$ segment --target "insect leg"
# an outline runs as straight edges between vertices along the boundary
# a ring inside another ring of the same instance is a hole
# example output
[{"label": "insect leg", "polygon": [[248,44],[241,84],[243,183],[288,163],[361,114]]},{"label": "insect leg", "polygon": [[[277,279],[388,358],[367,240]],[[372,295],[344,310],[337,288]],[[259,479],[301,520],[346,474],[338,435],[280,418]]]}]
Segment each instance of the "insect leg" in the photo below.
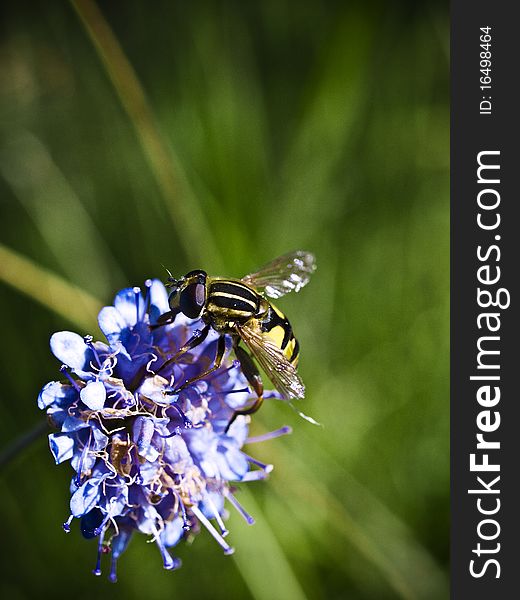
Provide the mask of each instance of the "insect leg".
[{"label": "insect leg", "polygon": [[263,393],[263,383],[259,371],[250,354],[243,348],[236,343],[234,349],[237,358],[241,364],[242,370],[247,380],[253,389],[257,396],[261,397]]},{"label": "insect leg", "polygon": [[158,373],[171,363],[176,361],[181,356],[190,350],[191,350],[203,342],[206,338],[210,330],[210,325],[206,325],[203,329],[196,334],[189,338],[185,344],[180,348],[174,356],[168,359],[158,368],[156,372]]},{"label": "insect leg", "polygon": [[237,359],[240,361],[243,374],[254,391],[257,397],[254,403],[248,408],[241,410],[235,411],[225,431],[227,431],[238,415],[246,415],[255,413],[260,407],[263,401],[263,383],[259,371],[250,354],[243,348],[236,343],[234,348]]},{"label": "insect leg", "polygon": [[175,311],[171,310],[159,316],[156,323],[152,325],[149,325],[149,329],[153,330],[166,325],[174,322],[175,318],[180,311],[180,309]]},{"label": "insect leg", "polygon": [[221,366],[224,356],[226,347],[225,340],[225,335],[221,335],[218,339],[217,344],[217,349],[213,365],[211,368],[188,380],[179,388],[176,389],[173,393],[177,393],[181,390],[187,387],[197,381],[204,378],[216,370]]}]

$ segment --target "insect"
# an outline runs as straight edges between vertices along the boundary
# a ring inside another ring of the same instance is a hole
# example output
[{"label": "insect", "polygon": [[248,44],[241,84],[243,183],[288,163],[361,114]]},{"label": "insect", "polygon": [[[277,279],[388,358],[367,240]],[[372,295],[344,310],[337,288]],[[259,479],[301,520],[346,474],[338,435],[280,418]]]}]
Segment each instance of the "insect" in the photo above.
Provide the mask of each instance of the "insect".
[{"label": "insect", "polygon": [[297,371],[299,355],[299,345],[288,319],[267,297],[276,299],[292,291],[297,292],[307,284],[316,267],[314,256],[308,252],[297,251],[279,257],[267,264],[258,271],[239,279],[232,279],[210,276],[203,270],[191,271],[179,279],[169,277],[167,287],[171,288],[169,299],[170,311],[161,316],[158,326],[172,322],[177,314],[182,313],[192,319],[200,318],[205,324],[204,328],[186,342],[177,353],[163,364],[161,369],[204,341],[211,329],[219,333],[216,355],[212,367],[194,379],[185,382],[184,387],[220,368],[225,352],[225,336],[231,336],[235,354],[240,363],[246,379],[256,395],[254,403],[244,410],[236,411],[231,422],[240,414],[252,414],[259,409],[263,401],[263,383],[256,362],[260,365],[283,398],[290,400],[304,397],[305,387]]}]

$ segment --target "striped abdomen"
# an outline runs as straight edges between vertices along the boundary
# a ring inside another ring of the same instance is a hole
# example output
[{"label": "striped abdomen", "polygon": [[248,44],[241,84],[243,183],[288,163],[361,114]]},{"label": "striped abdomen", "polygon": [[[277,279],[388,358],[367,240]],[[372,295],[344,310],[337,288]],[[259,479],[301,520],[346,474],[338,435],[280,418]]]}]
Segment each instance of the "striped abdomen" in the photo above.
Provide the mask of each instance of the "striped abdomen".
[{"label": "striped abdomen", "polygon": [[210,283],[207,298],[206,310],[214,317],[228,321],[233,321],[244,322],[258,313],[262,298],[247,285],[238,281],[228,280],[215,280]]},{"label": "striped abdomen", "polygon": [[299,355],[299,344],[293,333],[292,328],[290,323],[283,313],[276,308],[273,304],[270,304],[266,317],[261,319],[261,329],[264,334],[282,350],[286,358],[295,366],[297,366]]}]

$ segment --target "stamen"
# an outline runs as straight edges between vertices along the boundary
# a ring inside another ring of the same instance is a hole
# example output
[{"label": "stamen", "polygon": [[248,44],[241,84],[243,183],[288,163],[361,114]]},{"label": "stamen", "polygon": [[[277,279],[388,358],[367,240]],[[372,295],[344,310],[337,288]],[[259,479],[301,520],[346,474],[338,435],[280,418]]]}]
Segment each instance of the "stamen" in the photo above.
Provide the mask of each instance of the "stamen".
[{"label": "stamen", "polygon": [[[113,583],[117,583],[117,561],[126,548],[132,534],[127,530],[118,530],[111,540],[112,550],[110,571],[108,579]],[[114,525],[117,529],[117,522],[114,521]]]},{"label": "stamen", "polygon": [[144,283],[145,288],[144,297],[144,302],[145,300],[143,319],[147,312],[148,313],[149,313],[151,304],[151,288],[153,283],[151,279],[147,279]]},{"label": "stamen", "polygon": [[166,439],[173,437],[177,435],[181,435],[182,434],[181,430],[179,426],[177,426],[172,433],[165,435],[159,434],[160,437]]},{"label": "stamen", "polygon": [[[95,569],[92,571],[94,575],[99,576],[102,574],[101,567],[101,557],[103,553],[104,531],[103,531],[99,538],[98,545],[97,559]],[[97,532],[96,535],[98,535]],[[95,532],[97,531],[96,529]]]},{"label": "stamen", "polygon": [[267,464],[263,463],[244,453],[243,454],[248,462],[257,466],[261,469],[265,471],[266,473],[270,473],[273,469],[275,467],[271,464]]},{"label": "stamen", "polygon": [[71,514],[67,520],[68,521],[64,522],[62,526],[63,528],[66,533],[70,533],[70,525],[74,517],[72,514]]},{"label": "stamen", "polygon": [[110,582],[115,583],[117,582],[117,561],[118,557],[113,553],[112,552],[111,560],[111,564],[109,576],[108,578]]},{"label": "stamen", "polygon": [[173,558],[169,553],[164,544],[161,540],[158,534],[155,540],[160,551],[161,555],[163,559],[163,565],[165,569],[170,570],[178,569],[181,565],[181,561],[177,558]]},{"label": "stamen", "polygon": [[224,489],[224,494],[233,506],[239,513],[243,517],[247,524],[252,525],[255,523],[255,519],[245,510],[230,490]]},{"label": "stamen", "polygon": [[250,471],[245,474],[240,481],[244,482],[257,481],[266,479],[269,473],[265,471],[261,470],[253,470],[255,471]]},{"label": "stamen", "polygon": [[139,300],[141,292],[140,288],[136,286],[133,289],[134,294],[135,298],[136,312],[136,324],[140,321],[139,306]]},{"label": "stamen", "polygon": [[205,500],[208,505],[209,505],[218,524],[221,531],[222,537],[226,537],[229,532],[226,528],[222,519],[210,495],[208,493]]},{"label": "stamen", "polygon": [[182,501],[179,496],[179,502],[181,510],[183,522],[183,530],[187,532],[191,530],[191,524],[187,516],[186,510],[183,501]]},{"label": "stamen", "polygon": [[93,353],[97,363],[98,367],[101,369],[102,365],[101,361],[97,352],[93,344],[93,336],[91,335],[87,335],[85,336],[84,337],[84,341],[87,346],[88,346]]},{"label": "stamen", "polygon": [[60,368],[60,372],[64,374],[76,391],[80,392],[80,388],[77,383],[72,377],[69,371],[67,370],[69,369],[68,365],[64,364],[62,364]]},{"label": "stamen", "polygon": [[245,440],[245,444],[262,442],[266,441],[292,433],[292,428],[289,426],[283,426],[277,430],[264,434],[257,436],[250,437]]},{"label": "stamen", "polygon": [[217,531],[211,523],[198,508],[197,506],[192,506],[191,509],[192,511],[199,520],[206,528],[223,549],[225,554],[229,555],[234,553],[234,549],[227,544],[223,538]]},{"label": "stamen", "polygon": [[105,526],[108,521],[111,517],[107,514],[100,525],[94,529],[94,536],[98,536],[99,535],[103,532],[102,538],[104,536],[104,532]]}]

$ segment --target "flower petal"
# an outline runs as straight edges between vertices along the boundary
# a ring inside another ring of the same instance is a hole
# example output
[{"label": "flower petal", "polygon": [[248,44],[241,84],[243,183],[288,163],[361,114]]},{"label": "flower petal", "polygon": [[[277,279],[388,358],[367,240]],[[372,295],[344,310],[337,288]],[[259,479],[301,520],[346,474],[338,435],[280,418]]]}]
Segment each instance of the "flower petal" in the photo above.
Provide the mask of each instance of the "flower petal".
[{"label": "flower petal", "polygon": [[148,503],[144,503],[139,507],[138,514],[138,518],[137,525],[140,531],[147,534],[155,534],[157,530],[157,522],[161,519],[160,515],[154,506]]},{"label": "flower petal", "polygon": [[155,375],[156,376],[146,378],[138,389],[138,392],[147,398],[160,405],[166,405],[170,404],[177,399],[177,395],[163,395],[163,390],[167,390],[170,386],[168,380],[161,376]]},{"label": "flower petal", "polygon": [[91,444],[91,450],[94,452],[99,452],[103,450],[107,447],[109,439],[103,432],[96,428],[92,428],[93,436],[93,440]]},{"label": "flower petal", "polygon": [[81,479],[84,473],[87,473],[94,468],[97,458],[92,452],[88,452],[84,454],[80,451],[74,454],[72,458],[70,463],[72,467],[78,474]]},{"label": "flower petal", "polygon": [[65,409],[55,406],[51,406],[47,409],[46,413],[49,424],[57,429],[61,429],[64,422],[68,418],[68,413]]},{"label": "flower petal", "polygon": [[67,434],[58,434],[49,434],[49,441],[50,449],[55,459],[56,464],[60,464],[60,463],[71,459],[73,455],[74,441],[73,437]]},{"label": "flower petal", "polygon": [[137,447],[138,453],[144,455],[150,446],[154,431],[154,422],[152,418],[142,416],[138,416],[134,421],[132,433],[132,438]]},{"label": "flower petal", "polygon": [[151,462],[147,460],[139,466],[139,474],[141,478],[141,485],[147,485],[151,483],[156,479],[160,469],[162,468],[159,462]]},{"label": "flower petal", "polygon": [[182,536],[184,532],[183,527],[183,520],[179,517],[178,517],[172,521],[166,522],[164,530],[161,534],[161,538],[165,546],[172,546],[176,545]]},{"label": "flower petal", "polygon": [[120,487],[116,488],[106,488],[111,491],[107,497],[107,512],[111,517],[115,517],[120,515],[124,512],[126,507],[128,504],[128,488],[126,484],[122,483]]},{"label": "flower petal", "polygon": [[79,418],[69,415],[65,419],[63,423],[61,431],[65,433],[69,433],[85,428],[89,426],[85,421]]},{"label": "flower petal", "polygon": [[114,300],[114,307],[119,312],[127,327],[132,327],[139,321],[143,320],[143,316],[145,312],[145,302],[142,293],[136,293],[135,288],[125,288],[117,294]]},{"label": "flower petal", "polygon": [[132,431],[132,440],[136,443],[138,450],[140,450],[146,447],[150,444],[154,430],[154,421],[152,417],[137,416],[134,421]]},{"label": "flower petal", "polygon": [[224,498],[222,494],[214,492],[207,492],[199,504],[199,508],[207,518],[212,519],[224,513]]},{"label": "flower petal", "polygon": [[149,310],[150,318],[150,323],[155,324],[158,318],[158,317],[170,310],[168,299],[168,293],[165,287],[161,281],[154,278],[149,289],[149,300],[150,306]]},{"label": "flower petal", "polygon": [[239,410],[243,408],[246,403],[251,400],[252,396],[254,398],[250,392],[247,389],[246,391],[229,394],[226,398],[226,404],[231,408],[235,410]]},{"label": "flower petal", "polygon": [[237,448],[229,445],[225,447],[219,447],[219,451],[216,458],[220,473],[222,477],[228,480],[234,480],[241,479],[246,474],[249,469],[249,465],[247,460],[242,452]]},{"label": "flower petal", "polygon": [[77,393],[72,386],[63,384],[60,382],[54,381],[46,384],[41,391],[38,397],[38,408],[43,409],[48,408],[50,405],[55,404],[61,407],[70,403],[75,399]]},{"label": "flower petal", "polygon": [[103,409],[106,398],[106,389],[101,381],[91,381],[80,391],[80,396],[83,403],[90,409],[96,411]]},{"label": "flower petal", "polygon": [[248,418],[243,415],[239,415],[231,425],[228,430],[227,435],[235,440],[239,447],[243,446],[248,435],[249,430],[248,423]]},{"label": "flower petal", "polygon": [[109,306],[102,308],[98,316],[98,323],[101,330],[103,332],[110,344],[112,344],[119,339],[121,330],[127,327],[126,321],[118,310],[112,306]]},{"label": "flower petal", "polygon": [[52,334],[50,341],[51,351],[60,361],[75,370],[83,370],[88,363],[89,357],[88,358],[89,349],[84,340],[81,336],[75,333],[67,331],[63,331]]},{"label": "flower petal", "polygon": [[71,512],[76,518],[87,513],[95,507],[100,496],[100,480],[90,479],[83,484],[72,496],[70,502],[70,508]]}]

